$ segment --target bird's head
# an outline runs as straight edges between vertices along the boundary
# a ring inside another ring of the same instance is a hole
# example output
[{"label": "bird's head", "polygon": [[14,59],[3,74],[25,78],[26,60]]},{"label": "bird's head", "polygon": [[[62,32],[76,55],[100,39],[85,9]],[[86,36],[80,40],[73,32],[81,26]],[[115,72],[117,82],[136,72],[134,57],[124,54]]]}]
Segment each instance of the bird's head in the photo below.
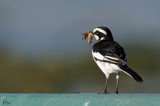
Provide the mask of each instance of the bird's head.
[{"label": "bird's head", "polygon": [[107,27],[101,26],[96,28],[92,31],[88,31],[85,33],[83,33],[83,37],[82,40],[85,40],[88,36],[88,44],[92,43],[92,36],[94,36],[97,42],[104,40],[111,41],[113,41],[113,37],[111,32]]},{"label": "bird's head", "polygon": [[111,32],[108,28],[104,26],[100,26],[100,27],[95,28],[92,32],[95,38],[98,42],[102,40],[113,40],[113,37]]}]

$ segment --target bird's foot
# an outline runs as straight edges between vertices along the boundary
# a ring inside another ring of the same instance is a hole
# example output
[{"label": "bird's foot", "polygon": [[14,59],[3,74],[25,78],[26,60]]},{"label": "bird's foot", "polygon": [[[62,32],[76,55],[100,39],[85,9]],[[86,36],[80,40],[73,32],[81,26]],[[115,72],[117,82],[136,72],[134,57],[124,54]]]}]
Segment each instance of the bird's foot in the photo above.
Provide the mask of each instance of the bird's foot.
[{"label": "bird's foot", "polygon": [[105,90],[102,92],[98,92],[98,94],[109,94],[109,91]]},{"label": "bird's foot", "polygon": [[119,90],[117,88],[115,94],[116,94],[120,93],[118,92]]},{"label": "bird's foot", "polygon": [[118,94],[118,91],[116,91],[115,94]]}]

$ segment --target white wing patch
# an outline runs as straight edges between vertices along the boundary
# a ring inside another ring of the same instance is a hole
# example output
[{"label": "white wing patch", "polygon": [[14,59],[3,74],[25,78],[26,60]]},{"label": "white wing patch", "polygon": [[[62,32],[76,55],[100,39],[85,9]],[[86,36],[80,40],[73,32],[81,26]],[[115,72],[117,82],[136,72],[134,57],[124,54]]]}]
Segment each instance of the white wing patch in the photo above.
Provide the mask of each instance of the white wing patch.
[{"label": "white wing patch", "polygon": [[106,58],[98,52],[93,52],[93,55],[95,59],[102,61],[104,61],[112,63],[116,63],[116,62]]},{"label": "white wing patch", "polygon": [[119,59],[114,57],[108,56],[104,56],[107,58],[114,60],[119,60]]},{"label": "white wing patch", "polygon": [[97,60],[104,62],[107,62],[115,64],[123,64],[123,65],[127,63],[122,60],[114,57],[108,56],[104,56],[102,55],[98,52],[92,52],[93,55],[96,61]]},{"label": "white wing patch", "polygon": [[95,57],[100,60],[106,60],[106,58],[104,58],[104,56],[97,52],[92,52],[94,57]]}]

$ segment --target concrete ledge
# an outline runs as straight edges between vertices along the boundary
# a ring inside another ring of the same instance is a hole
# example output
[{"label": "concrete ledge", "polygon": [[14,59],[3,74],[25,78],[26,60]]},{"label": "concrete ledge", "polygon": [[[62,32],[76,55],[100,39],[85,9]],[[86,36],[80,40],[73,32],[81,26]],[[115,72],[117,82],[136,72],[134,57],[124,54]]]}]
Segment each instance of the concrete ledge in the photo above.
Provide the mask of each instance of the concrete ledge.
[{"label": "concrete ledge", "polygon": [[160,106],[160,94],[117,94],[119,95],[113,94],[106,95],[104,94],[0,94],[0,106],[118,106],[143,106],[141,105],[150,106]]}]

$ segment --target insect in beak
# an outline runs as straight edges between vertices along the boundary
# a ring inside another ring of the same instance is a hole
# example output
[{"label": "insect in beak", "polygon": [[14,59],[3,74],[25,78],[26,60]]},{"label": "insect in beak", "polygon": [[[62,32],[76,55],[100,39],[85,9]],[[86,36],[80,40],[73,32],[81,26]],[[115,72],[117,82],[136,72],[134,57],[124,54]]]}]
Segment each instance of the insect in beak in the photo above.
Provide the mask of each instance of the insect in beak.
[{"label": "insect in beak", "polygon": [[87,32],[83,34],[82,40],[86,40],[84,39],[88,38],[88,44],[91,44],[92,43],[92,39],[93,33],[91,31],[87,31]]}]

